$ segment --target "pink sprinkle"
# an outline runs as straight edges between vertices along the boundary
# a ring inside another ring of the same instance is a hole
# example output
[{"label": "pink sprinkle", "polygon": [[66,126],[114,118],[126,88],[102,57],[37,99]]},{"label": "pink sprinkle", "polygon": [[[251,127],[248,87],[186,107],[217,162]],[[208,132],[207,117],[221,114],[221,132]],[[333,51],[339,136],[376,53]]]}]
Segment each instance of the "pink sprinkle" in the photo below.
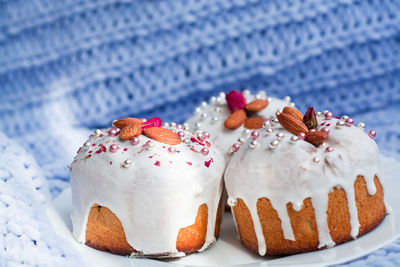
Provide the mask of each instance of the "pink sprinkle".
[{"label": "pink sprinkle", "polygon": [[92,146],[95,146],[97,144],[93,143]]},{"label": "pink sprinkle", "polygon": [[124,148],[123,152],[124,151],[127,151],[128,149],[129,148]]},{"label": "pink sprinkle", "polygon": [[205,139],[208,139],[210,137],[210,133],[206,131],[202,133],[204,134],[203,135]]},{"label": "pink sprinkle", "polygon": [[89,139],[93,138],[94,137],[96,136],[94,134],[90,134],[92,135],[89,135]]},{"label": "pink sprinkle", "polygon": [[116,128],[113,128],[108,131],[108,136],[113,137],[114,137],[118,135],[118,132]]},{"label": "pink sprinkle", "polygon": [[200,152],[205,156],[207,156],[209,153],[209,149],[205,147],[203,148],[202,148]]},{"label": "pink sprinkle", "polygon": [[306,138],[306,134],[304,132],[300,132],[297,136],[299,140],[304,140]]},{"label": "pink sprinkle", "polygon": [[110,161],[109,164],[112,165],[112,161]]},{"label": "pink sprinkle", "polygon": [[326,126],[327,126],[327,127],[331,125],[329,122]]},{"label": "pink sprinkle", "polygon": [[232,151],[235,152],[236,152],[240,149],[240,145],[236,143],[235,142],[232,146]]},{"label": "pink sprinkle", "polygon": [[133,137],[130,141],[131,144],[134,145],[138,145],[139,143],[140,142],[138,137]]},{"label": "pink sprinkle", "polygon": [[333,117],[333,113],[332,112],[328,112],[326,113],[325,114],[325,120],[331,120]]},{"label": "pink sprinkle", "polygon": [[259,132],[255,130],[254,129],[251,133],[251,137],[254,141],[255,140],[259,137]]},{"label": "pink sprinkle", "polygon": [[353,125],[354,124],[354,120],[351,118],[347,118],[345,122],[345,125],[349,127]]},{"label": "pink sprinkle", "polygon": [[373,139],[376,137],[376,132],[374,130],[370,130],[368,134],[369,137]]},{"label": "pink sprinkle", "polygon": [[337,119],[342,119],[338,116],[334,117]]},{"label": "pink sprinkle", "polygon": [[76,153],[79,153],[80,152],[82,148],[80,147]]},{"label": "pink sprinkle", "polygon": [[323,132],[324,132],[329,135],[330,131],[330,128],[328,127],[324,127],[320,130]]},{"label": "pink sprinkle", "polygon": [[209,141],[205,141],[205,142],[208,148],[209,147],[210,148],[211,147],[211,143]]},{"label": "pink sprinkle", "polygon": [[213,162],[213,161],[212,157],[209,161],[205,161],[205,166],[208,167],[210,166],[211,162]]},{"label": "pink sprinkle", "polygon": [[118,145],[114,144],[113,144],[109,147],[109,151],[112,153],[114,153],[118,151],[119,149]]},{"label": "pink sprinkle", "polygon": [[183,138],[185,135],[186,134],[182,131],[179,131],[178,134],[180,138]]},{"label": "pink sprinkle", "polygon": [[335,148],[331,147],[328,146],[325,151],[326,152],[332,152],[335,150],[333,149]]},{"label": "pink sprinkle", "polygon": [[160,161],[156,161],[154,165],[159,166],[161,165]]},{"label": "pink sprinkle", "polygon": [[324,126],[326,122],[324,122],[319,125]]},{"label": "pink sprinkle", "polygon": [[99,150],[98,150],[94,153],[99,154],[103,152],[106,152],[107,151],[105,146],[101,144],[98,145],[100,146]]},{"label": "pink sprinkle", "polygon": [[155,156],[149,156],[149,158],[153,158]]},{"label": "pink sprinkle", "polygon": [[169,153],[174,154],[176,152],[176,148],[174,147],[169,147],[168,150]]},{"label": "pink sprinkle", "polygon": [[89,154],[93,152],[91,151],[88,152]]},{"label": "pink sprinkle", "polygon": [[203,144],[201,139],[190,138],[191,142],[197,143],[203,146],[205,145]]},{"label": "pink sprinkle", "polygon": [[192,163],[190,162],[185,162],[189,165],[192,166]]}]

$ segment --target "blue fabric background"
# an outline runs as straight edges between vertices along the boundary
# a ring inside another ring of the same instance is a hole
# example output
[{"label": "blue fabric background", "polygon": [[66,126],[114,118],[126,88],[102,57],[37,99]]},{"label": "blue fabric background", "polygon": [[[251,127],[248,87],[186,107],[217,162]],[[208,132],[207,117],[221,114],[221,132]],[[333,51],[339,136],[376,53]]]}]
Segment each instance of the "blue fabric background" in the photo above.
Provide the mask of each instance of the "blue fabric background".
[{"label": "blue fabric background", "polygon": [[[336,115],[348,115],[377,131],[377,141],[383,154],[400,158],[400,0],[235,0],[169,0],[165,1],[91,0],[0,0],[0,132],[0,147],[2,163],[0,167],[0,263],[33,265],[51,263],[72,265],[80,261],[79,256],[63,243],[54,241],[57,237],[51,230],[42,228],[49,222],[42,208],[68,184],[69,177],[66,165],[71,162],[73,154],[91,129],[111,124],[112,120],[129,115],[144,117],[159,116],[166,121],[182,122],[191,115],[196,105],[221,91],[246,88],[255,92],[264,88],[269,95],[279,97],[290,95],[302,111],[311,104],[318,110],[330,109]],[[368,256],[350,263],[350,266],[400,265],[400,240]],[[33,254],[42,255],[41,261],[27,256]],[[22,225],[30,225],[32,229],[26,230]]]}]

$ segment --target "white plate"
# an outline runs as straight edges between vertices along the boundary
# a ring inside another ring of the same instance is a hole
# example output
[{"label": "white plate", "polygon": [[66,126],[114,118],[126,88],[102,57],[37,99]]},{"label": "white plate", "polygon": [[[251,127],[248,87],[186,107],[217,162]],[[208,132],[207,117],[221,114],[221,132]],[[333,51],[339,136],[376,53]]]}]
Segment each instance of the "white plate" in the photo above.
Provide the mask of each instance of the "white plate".
[{"label": "white plate", "polygon": [[55,231],[80,252],[85,260],[95,266],[166,266],[230,266],[234,265],[247,266],[254,266],[311,265],[329,265],[342,263],[365,255],[389,243],[400,236],[400,180],[398,176],[400,172],[400,163],[391,158],[381,156],[382,172],[381,177],[385,186],[385,194],[387,202],[391,205],[392,211],[378,227],[371,232],[355,240],[330,249],[283,257],[261,257],[252,253],[242,246],[238,239],[231,213],[225,213],[222,222],[220,238],[214,246],[201,253],[195,253],[179,259],[156,260],[150,259],[130,258],[99,251],[79,243],[72,237],[72,226],[70,218],[71,206],[71,195],[69,187],[55,199],[48,211],[49,218]]}]

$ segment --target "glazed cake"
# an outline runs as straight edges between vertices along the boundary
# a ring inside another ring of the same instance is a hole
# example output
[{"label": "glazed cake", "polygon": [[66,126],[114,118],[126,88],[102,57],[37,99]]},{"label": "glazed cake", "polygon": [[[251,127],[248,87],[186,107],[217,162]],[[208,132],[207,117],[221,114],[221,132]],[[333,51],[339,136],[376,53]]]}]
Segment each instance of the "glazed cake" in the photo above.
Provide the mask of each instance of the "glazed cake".
[{"label": "glazed cake", "polygon": [[365,126],[362,122],[355,128],[353,120],[347,116],[334,118],[332,113],[328,111],[315,113],[311,107],[305,115],[292,108],[284,108],[282,112],[277,112],[277,118],[260,130],[254,130],[251,134],[251,139],[241,146],[232,158],[225,172],[225,183],[228,196],[228,203],[231,207],[241,241],[249,249],[261,255],[283,255],[311,251],[329,247],[354,239],[374,229],[385,218],[386,210],[379,173],[379,151],[374,139],[376,133],[372,130],[367,133],[363,130]]},{"label": "glazed cake", "polygon": [[281,100],[276,98],[267,97],[265,91],[261,91],[254,95],[248,90],[241,92],[233,90],[227,94],[222,92],[216,97],[211,97],[209,103],[203,101],[200,106],[196,108],[192,117],[188,119],[185,125],[187,128],[196,131],[202,131],[207,130],[212,136],[211,141],[220,149],[228,163],[233,152],[237,149],[236,145],[232,146],[232,143],[237,141],[241,143],[245,142],[250,136],[251,129],[257,129],[262,128],[263,121],[271,119],[275,116],[275,112],[279,111],[286,106],[294,107],[294,104],[288,96]]},{"label": "glazed cake", "polygon": [[122,255],[150,257],[180,257],[192,252],[205,250],[215,242],[218,235],[221,211],[222,176],[225,165],[224,158],[206,136],[199,137],[184,130],[182,125],[172,123],[165,127],[160,127],[162,121],[157,118],[143,121],[135,118],[126,118],[114,122],[114,127],[95,131],[79,150],[71,166],[71,184],[73,207],[72,215],[73,235],[78,241],[94,248]]}]

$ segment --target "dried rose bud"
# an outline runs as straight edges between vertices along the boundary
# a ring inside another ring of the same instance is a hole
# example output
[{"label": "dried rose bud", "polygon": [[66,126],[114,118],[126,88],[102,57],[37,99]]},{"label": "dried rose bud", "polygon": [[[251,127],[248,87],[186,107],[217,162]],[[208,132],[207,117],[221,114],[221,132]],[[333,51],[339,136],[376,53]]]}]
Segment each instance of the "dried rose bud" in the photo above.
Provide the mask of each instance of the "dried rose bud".
[{"label": "dried rose bud", "polygon": [[303,122],[304,122],[308,129],[316,129],[318,125],[318,123],[317,119],[316,114],[313,107],[309,107],[303,118]]},{"label": "dried rose bud", "polygon": [[232,90],[230,93],[226,94],[226,99],[227,105],[231,113],[232,113],[237,110],[243,109],[244,108],[246,104],[246,100],[242,94],[242,93],[239,92],[235,90]]}]

